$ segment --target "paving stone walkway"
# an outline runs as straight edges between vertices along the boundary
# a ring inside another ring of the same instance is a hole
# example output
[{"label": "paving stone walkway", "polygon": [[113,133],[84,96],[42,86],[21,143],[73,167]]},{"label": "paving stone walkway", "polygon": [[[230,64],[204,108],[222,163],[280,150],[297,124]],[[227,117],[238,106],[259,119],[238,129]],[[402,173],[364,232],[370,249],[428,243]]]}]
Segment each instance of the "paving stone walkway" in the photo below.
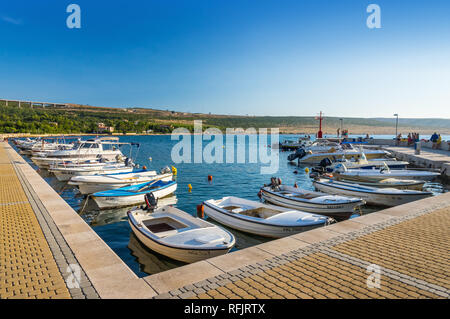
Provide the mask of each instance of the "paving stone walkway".
[{"label": "paving stone walkway", "polygon": [[[154,298],[231,299],[289,298],[343,298],[347,299],[358,298],[449,298],[450,294],[450,245],[450,207],[436,209],[432,208],[423,210],[413,215],[395,218],[342,235],[260,262],[159,295]],[[373,276],[375,268],[381,270],[378,283]]]},{"label": "paving stone walkway", "polygon": [[[99,297],[68,246],[37,196],[17,167],[21,163],[11,160],[4,148],[9,146],[5,143],[0,143],[0,299],[11,298],[93,298]],[[69,265],[73,270],[68,269]]]}]

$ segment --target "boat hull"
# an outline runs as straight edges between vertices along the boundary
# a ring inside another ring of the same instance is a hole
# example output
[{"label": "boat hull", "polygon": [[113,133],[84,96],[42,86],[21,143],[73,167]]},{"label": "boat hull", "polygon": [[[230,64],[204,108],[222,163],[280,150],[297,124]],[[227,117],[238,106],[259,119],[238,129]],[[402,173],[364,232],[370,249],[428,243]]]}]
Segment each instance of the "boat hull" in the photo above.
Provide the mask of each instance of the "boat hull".
[{"label": "boat hull", "polygon": [[360,181],[350,180],[337,178],[335,179],[343,182],[356,183],[360,185],[372,187],[383,188],[394,188],[404,190],[415,190],[420,191],[422,190],[425,183],[425,181],[418,181],[409,183],[397,184],[383,183],[380,181],[372,181],[368,182],[364,181]]},{"label": "boat hull", "polygon": [[407,173],[400,173],[400,171],[393,170],[393,171],[380,174],[378,170],[372,170],[376,172],[371,172],[371,170],[364,170],[360,173],[354,173],[351,169],[347,172],[337,173],[336,176],[340,179],[345,179],[353,181],[362,181],[364,182],[379,181],[390,178],[409,180],[426,181],[430,181],[438,177],[439,174],[420,174],[420,172],[416,173],[415,172],[406,170]]},{"label": "boat hull", "polygon": [[134,169],[131,167],[120,167],[122,168],[112,169],[100,169],[81,171],[56,171],[50,170],[55,176],[58,180],[59,181],[69,181],[72,177],[77,176],[84,176],[101,175],[119,173],[125,173],[130,172]]},{"label": "boat hull", "polygon": [[369,204],[380,206],[386,206],[390,207],[405,204],[414,201],[426,198],[432,195],[427,193],[423,194],[403,194],[375,193],[371,193],[360,191],[340,188],[332,186],[327,183],[316,181],[314,181],[313,184],[317,190],[330,194],[359,197],[365,200]]},{"label": "boat hull", "polygon": [[[336,159],[344,157],[347,159],[355,158],[356,157],[361,156],[361,152],[355,151],[349,151],[344,153],[340,152],[332,153],[318,153],[308,154],[297,161],[301,164],[319,164],[323,159],[327,158],[331,160],[333,163]],[[373,159],[382,158],[386,156],[386,152],[382,151],[365,151],[364,154],[368,160]]]},{"label": "boat hull", "polygon": [[265,237],[276,238],[280,238],[296,234],[323,226],[323,225],[300,226],[296,227],[282,226],[263,224],[240,219],[220,212],[214,206],[210,206],[207,202],[204,202],[204,211],[207,216],[220,223],[231,228],[244,232]]},{"label": "boat hull", "polygon": [[151,239],[143,234],[129,218],[129,224],[133,232],[136,236],[140,242],[150,249],[162,255],[166,256],[175,260],[181,261],[187,263],[192,263],[206,259],[216,257],[228,253],[232,247],[224,249],[216,249],[212,250],[204,249],[203,250],[197,249],[183,249],[172,247],[158,243],[158,242]]},{"label": "boat hull", "polygon": [[[105,196],[93,196],[91,197],[96,203],[100,209],[114,208],[132,206],[141,204],[145,203],[145,194],[136,194],[138,195],[109,197]],[[156,199],[165,197],[175,192],[177,188],[177,184],[175,183],[163,188],[152,191]]]},{"label": "boat hull", "polygon": [[[123,183],[125,182],[115,183],[90,183],[78,184],[78,188],[80,193],[84,195],[92,194],[98,192],[116,189],[123,187],[134,185],[153,180],[156,176],[155,174],[152,179],[152,176],[147,179],[141,179],[137,181],[133,182],[129,182]],[[173,177],[171,173],[169,176],[161,178],[160,180],[165,181],[169,181],[173,179]]]},{"label": "boat hull", "polygon": [[280,196],[275,193],[277,192],[269,192],[261,188],[261,195],[263,199],[273,204],[280,206],[308,212],[315,213],[325,216],[334,218],[340,220],[344,219],[348,219],[355,211],[356,207],[363,205],[364,201],[346,203],[332,204],[325,204],[321,205],[307,202],[301,202]]}]

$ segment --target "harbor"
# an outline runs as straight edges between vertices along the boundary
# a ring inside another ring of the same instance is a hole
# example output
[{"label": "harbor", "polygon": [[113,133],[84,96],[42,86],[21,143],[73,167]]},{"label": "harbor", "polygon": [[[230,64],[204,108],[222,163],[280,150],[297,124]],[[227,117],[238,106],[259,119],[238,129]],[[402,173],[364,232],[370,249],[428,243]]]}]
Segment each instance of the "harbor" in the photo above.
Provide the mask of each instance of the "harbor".
[{"label": "harbor", "polygon": [[[392,204],[390,208],[364,205],[360,211],[350,209],[343,219],[331,220],[336,218],[326,196],[315,195],[327,204],[330,215],[313,207],[305,208],[317,212],[304,215],[319,224],[311,229],[276,235],[275,239],[251,235],[244,222],[238,231],[234,220],[228,223],[207,209],[217,207],[251,207],[278,214],[283,211],[291,213],[292,209],[258,203],[258,180],[251,180],[252,187],[246,193],[228,186],[228,181],[220,179],[220,170],[208,168],[203,173],[214,171],[214,175],[192,176],[186,166],[181,165],[166,172],[179,184],[174,195],[159,199],[164,208],[155,208],[153,214],[167,216],[164,207],[177,207],[181,218],[186,211],[194,223],[199,217],[213,223],[201,227],[220,226],[237,240],[219,256],[210,255],[186,264],[154,252],[143,244],[145,239],[135,236],[128,224],[126,212],[133,209],[132,204],[120,210],[111,210],[100,222],[100,217],[105,211],[91,210],[88,197],[75,195],[79,186],[63,185],[44,168],[38,168],[28,156],[21,157],[10,143],[1,142],[3,248],[0,253],[3,266],[0,298],[206,298],[415,298],[448,298],[450,285],[446,274],[448,270],[445,243],[448,239],[447,223],[450,204],[443,174],[440,178],[442,184],[422,182],[421,186],[434,189],[434,193],[405,204]],[[261,184],[270,182],[265,199],[274,203],[269,193],[277,192],[281,185],[297,185],[311,192],[315,184],[309,173],[315,166],[290,165],[286,154],[279,153],[285,164],[279,169],[283,182],[264,180]],[[421,151],[421,156],[428,162],[412,162],[410,157],[400,157],[410,152],[409,148],[398,149],[380,145],[376,148],[393,151],[397,160],[407,160],[417,166],[439,170],[445,166],[441,157]],[[374,290],[367,287],[367,267],[374,264],[382,268],[382,288]],[[136,156],[136,163],[156,169],[168,162],[165,154],[159,160],[155,155],[151,160]],[[248,198],[247,202],[239,199],[232,202],[207,202],[209,198],[228,196],[227,192]],[[9,221],[18,212],[31,221],[25,225]],[[125,247],[118,245],[119,232],[126,236]],[[216,234],[204,236],[205,243],[214,242]],[[309,199],[302,203],[295,201],[289,205],[312,205]],[[77,266],[80,274],[74,282],[74,270]],[[33,252],[36,248],[42,253],[37,260]],[[289,194],[299,188],[284,188]],[[98,229],[109,226],[108,234]],[[28,247],[30,240],[40,247]],[[334,202],[339,196],[329,196]],[[145,210],[137,213],[146,216]],[[161,172],[155,172],[151,180]]]}]

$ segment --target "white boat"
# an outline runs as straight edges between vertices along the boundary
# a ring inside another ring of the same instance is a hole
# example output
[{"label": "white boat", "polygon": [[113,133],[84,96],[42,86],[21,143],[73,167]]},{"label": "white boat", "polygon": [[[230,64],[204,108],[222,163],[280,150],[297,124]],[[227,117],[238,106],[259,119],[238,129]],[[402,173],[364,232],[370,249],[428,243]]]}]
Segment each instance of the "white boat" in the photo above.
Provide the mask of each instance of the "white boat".
[{"label": "white boat", "polygon": [[360,159],[364,153],[367,159],[383,158],[387,156],[388,152],[383,150],[361,150],[356,149],[350,144],[344,144],[336,147],[332,147],[328,150],[324,151],[314,151],[303,148],[299,148],[296,152],[289,155],[287,160],[291,161],[298,160],[298,164],[319,164],[323,160],[327,158],[332,162],[335,162],[342,158],[351,159]]},{"label": "white boat", "polygon": [[398,161],[395,159],[388,159],[390,158],[369,160],[368,161],[363,151],[360,158],[356,159],[350,159],[345,158],[339,159],[328,166],[326,168],[328,172],[332,172],[339,169],[343,164],[348,169],[369,169],[387,167],[391,169],[406,169],[410,162],[402,161]]},{"label": "white boat", "polygon": [[91,197],[96,203],[100,209],[104,209],[118,207],[123,207],[137,205],[141,204],[145,202],[145,194],[152,192],[156,199],[165,197],[175,192],[178,184],[174,181],[169,181],[155,180],[148,182],[129,186],[116,189],[99,192],[92,194]]},{"label": "white boat", "polygon": [[389,167],[385,166],[380,169],[347,169],[345,165],[341,165],[340,167],[336,169],[333,173],[338,179],[343,179],[361,181],[368,181],[381,180],[389,178],[404,179],[413,180],[430,181],[440,176],[440,173],[435,172],[412,170],[390,170]]},{"label": "white boat", "polygon": [[116,164],[109,164],[92,166],[78,167],[61,167],[53,168],[49,169],[49,172],[53,173],[59,181],[69,181],[72,177],[77,176],[87,176],[107,174],[122,173],[129,173],[133,171],[133,166],[127,166],[123,163],[118,163]]},{"label": "white boat", "polygon": [[219,200],[208,200],[203,203],[204,211],[207,216],[226,226],[245,232],[267,237],[278,238],[313,229],[317,227],[324,226],[332,222],[332,219],[319,215],[262,203],[234,197],[225,197]]},{"label": "white boat", "polygon": [[357,197],[349,197],[337,195],[331,195],[324,193],[305,190],[290,186],[284,185],[277,185],[276,187],[268,186],[261,188],[261,197],[265,200],[273,204],[298,210],[303,211],[321,214],[321,215],[331,217],[338,220],[348,219],[351,215],[355,213],[356,208],[365,204],[365,201]]},{"label": "white boat", "polygon": [[84,195],[109,190],[117,189],[119,188],[143,183],[158,179],[164,181],[169,181],[173,179],[173,172],[163,170],[158,175],[156,171],[142,170],[138,171],[134,171],[130,173],[113,174],[92,176],[78,176],[72,177],[68,184],[77,186],[80,193]]},{"label": "white boat", "polygon": [[194,217],[187,213],[171,206],[165,206],[150,213],[140,209],[128,212],[129,223],[133,232],[139,240],[143,244],[150,249],[158,253],[179,261],[191,263],[218,256],[225,254],[235,245],[235,238],[231,233],[213,224],[199,218]]},{"label": "white boat", "polygon": [[132,143],[120,143],[117,138],[101,138],[99,139],[92,139],[80,142],[74,149],[57,151],[50,153],[43,157],[37,156],[32,157],[31,159],[39,168],[47,168],[53,165],[66,161],[80,161],[103,158],[105,160],[118,160],[124,157],[118,146],[123,145],[132,145]]},{"label": "white boat", "polygon": [[395,206],[422,199],[432,196],[432,192],[428,192],[409,190],[403,190],[392,188],[379,188],[361,185],[352,183],[348,183],[326,179],[313,180],[313,184],[317,190],[327,193],[332,194],[348,196],[356,196],[362,198],[369,204],[385,206]]},{"label": "white boat", "polygon": [[334,179],[344,182],[362,185],[363,186],[367,186],[381,188],[393,188],[402,189],[419,190],[423,190],[424,185],[425,181],[410,180],[406,180],[393,178],[389,178],[381,180],[377,180],[369,181],[371,180],[364,181],[348,180],[344,178],[339,178],[338,176],[334,176]]}]

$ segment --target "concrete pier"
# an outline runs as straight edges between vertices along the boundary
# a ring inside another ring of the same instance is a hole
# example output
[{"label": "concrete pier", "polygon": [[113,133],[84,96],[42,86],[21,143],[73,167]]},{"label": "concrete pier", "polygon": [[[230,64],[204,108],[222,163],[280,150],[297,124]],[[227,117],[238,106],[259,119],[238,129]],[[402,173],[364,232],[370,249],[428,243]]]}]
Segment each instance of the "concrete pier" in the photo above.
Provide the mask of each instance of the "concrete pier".
[{"label": "concrete pier", "polygon": [[101,239],[92,229],[35,171],[9,144],[0,141],[0,193],[0,216],[2,230],[0,240],[0,298],[151,298],[157,294],[144,280],[137,277],[134,273]]},{"label": "concrete pier", "polygon": [[[350,220],[277,240],[142,278],[138,278],[92,229],[7,143],[0,143],[0,298],[231,298],[450,298],[450,281],[448,275],[450,271],[448,243],[450,239],[450,193],[383,210]],[[79,277],[69,270],[79,267]],[[374,274],[379,276],[373,287],[372,279]]]},{"label": "concrete pier", "polygon": [[426,168],[439,170],[446,178],[450,177],[450,151],[439,150],[429,149],[422,149],[419,154],[415,154],[415,149],[408,147],[384,147],[382,148],[392,153],[397,159],[407,161],[413,165]]}]

